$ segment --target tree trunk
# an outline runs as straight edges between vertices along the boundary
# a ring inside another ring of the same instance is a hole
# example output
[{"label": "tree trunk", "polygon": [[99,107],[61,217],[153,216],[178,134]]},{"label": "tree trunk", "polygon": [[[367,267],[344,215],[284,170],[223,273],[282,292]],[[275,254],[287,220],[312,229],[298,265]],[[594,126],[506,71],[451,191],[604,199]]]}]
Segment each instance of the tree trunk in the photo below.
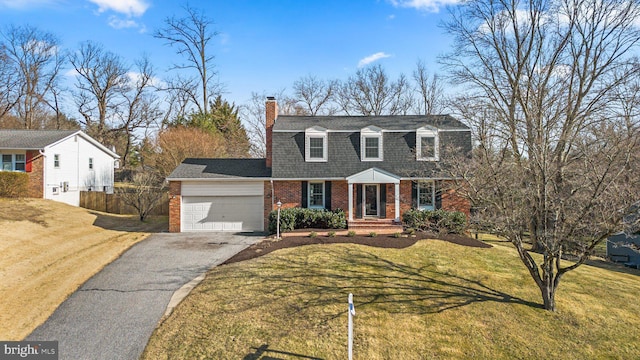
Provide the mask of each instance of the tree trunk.
[{"label": "tree trunk", "polygon": [[543,301],[543,305],[545,310],[554,311],[554,313],[556,309],[555,304],[555,291],[556,287],[551,283],[544,281],[542,288],[541,286],[541,290]]}]

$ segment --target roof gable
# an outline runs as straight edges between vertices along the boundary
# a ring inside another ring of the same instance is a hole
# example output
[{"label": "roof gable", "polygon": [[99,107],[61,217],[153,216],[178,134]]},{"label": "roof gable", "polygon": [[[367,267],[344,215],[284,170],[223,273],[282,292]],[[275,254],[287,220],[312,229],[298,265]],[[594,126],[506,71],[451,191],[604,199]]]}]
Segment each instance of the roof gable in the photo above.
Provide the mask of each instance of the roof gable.
[{"label": "roof gable", "polygon": [[88,135],[79,130],[0,130],[0,149],[36,150],[42,150],[46,148],[57,144],[73,136],[80,136],[102,151],[115,159],[120,158],[117,154],[100,143]]},{"label": "roof gable", "polygon": [[0,130],[0,149],[19,149],[23,150],[36,149],[43,149],[47,146],[51,145],[79,132],[79,130]]}]

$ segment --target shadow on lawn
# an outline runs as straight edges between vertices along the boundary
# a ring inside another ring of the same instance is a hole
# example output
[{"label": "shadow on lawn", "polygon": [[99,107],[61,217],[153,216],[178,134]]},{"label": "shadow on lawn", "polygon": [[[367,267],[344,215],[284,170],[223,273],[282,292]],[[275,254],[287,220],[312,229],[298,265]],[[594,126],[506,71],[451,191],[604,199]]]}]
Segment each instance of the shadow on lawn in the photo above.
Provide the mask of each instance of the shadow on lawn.
[{"label": "shadow on lawn", "polygon": [[287,358],[295,357],[300,359],[321,360],[321,358],[313,357],[294,353],[283,351],[269,349],[269,344],[264,344],[257,348],[251,348],[255,350],[255,352],[246,355],[242,360],[284,360],[284,358],[274,357],[270,354],[277,355],[283,355]]},{"label": "shadow on lawn", "polygon": [[148,216],[144,221],[140,221],[137,215],[114,215],[93,211],[89,211],[91,214],[97,216],[92,225],[109,230],[132,232],[153,232],[151,233],[168,231],[168,216]]},{"label": "shadow on lawn", "polygon": [[[420,267],[416,267],[391,261],[361,249],[346,249],[341,247],[322,249],[323,254],[322,258],[287,256],[271,256],[268,261],[259,261],[243,270],[243,276],[250,276],[253,283],[257,282],[268,286],[269,295],[246,303],[248,307],[267,306],[271,303],[283,303],[287,313],[295,312],[301,314],[308,313],[310,317],[315,313],[321,313],[316,309],[324,309],[325,322],[346,314],[346,299],[349,292],[353,293],[356,308],[363,308],[390,313],[409,314],[434,314],[476,303],[489,302],[513,303],[541,309],[541,304],[525,300],[487,286],[480,281],[449,273],[439,272],[430,264]],[[327,313],[325,308],[334,305],[340,306],[337,313]]]}]

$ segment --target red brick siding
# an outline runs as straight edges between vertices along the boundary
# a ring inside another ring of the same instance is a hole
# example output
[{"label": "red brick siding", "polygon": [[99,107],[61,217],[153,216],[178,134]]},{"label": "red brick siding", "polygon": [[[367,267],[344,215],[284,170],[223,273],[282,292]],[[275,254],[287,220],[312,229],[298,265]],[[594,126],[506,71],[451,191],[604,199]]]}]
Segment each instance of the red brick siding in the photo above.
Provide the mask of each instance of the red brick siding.
[{"label": "red brick siding", "polygon": [[274,203],[277,203],[278,201],[282,202],[282,208],[286,208],[301,207],[301,197],[302,199],[301,182],[299,181],[274,181],[273,185],[274,193]]},{"label": "red brick siding", "polygon": [[412,182],[409,180],[400,180],[400,214],[401,220],[404,213],[412,208]]},{"label": "red brick siding", "polygon": [[331,209],[333,210],[340,209],[344,210],[345,214],[348,220],[348,186],[347,181],[331,181]]},{"label": "red brick siding", "polygon": [[266,108],[265,121],[265,136],[266,166],[270,168],[272,165],[272,136],[273,126],[275,122],[277,115],[277,102],[274,100],[267,100],[265,107]]},{"label": "red brick siding", "polygon": [[28,186],[28,192],[27,196],[34,198],[44,198],[44,157],[36,150],[28,150],[26,156],[27,161],[26,168],[27,170],[31,169],[28,173],[29,177]]},{"label": "red brick siding", "polygon": [[465,213],[469,218],[470,214],[470,203],[468,199],[464,197],[457,193],[452,183],[443,182],[442,187],[442,209],[450,211],[459,211]]},{"label": "red brick siding", "polygon": [[268,232],[268,217],[270,212],[276,208],[277,208],[275,204],[278,201],[274,201],[272,195],[272,186],[270,181],[265,181],[264,184],[264,230]]},{"label": "red brick siding", "polygon": [[180,232],[181,230],[181,181],[170,181],[169,184],[169,232]]},{"label": "red brick siding", "polygon": [[386,200],[385,198],[386,205],[385,210],[386,214],[385,218],[388,219],[395,219],[395,185],[393,184],[381,184],[381,186],[386,186]]}]

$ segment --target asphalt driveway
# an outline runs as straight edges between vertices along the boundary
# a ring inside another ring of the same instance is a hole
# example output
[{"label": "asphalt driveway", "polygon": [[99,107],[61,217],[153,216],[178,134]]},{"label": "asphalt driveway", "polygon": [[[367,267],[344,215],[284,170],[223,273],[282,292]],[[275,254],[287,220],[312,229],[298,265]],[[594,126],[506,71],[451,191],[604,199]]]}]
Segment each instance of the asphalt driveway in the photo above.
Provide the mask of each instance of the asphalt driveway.
[{"label": "asphalt driveway", "polygon": [[138,359],[155,327],[165,312],[173,294],[187,284],[204,273],[262,238],[253,234],[239,235],[224,233],[187,233],[175,234],[163,233],[153,235],[134,246],[85,283],[58,308],[49,319],[25,339],[41,341],[58,340],[59,359]]}]

